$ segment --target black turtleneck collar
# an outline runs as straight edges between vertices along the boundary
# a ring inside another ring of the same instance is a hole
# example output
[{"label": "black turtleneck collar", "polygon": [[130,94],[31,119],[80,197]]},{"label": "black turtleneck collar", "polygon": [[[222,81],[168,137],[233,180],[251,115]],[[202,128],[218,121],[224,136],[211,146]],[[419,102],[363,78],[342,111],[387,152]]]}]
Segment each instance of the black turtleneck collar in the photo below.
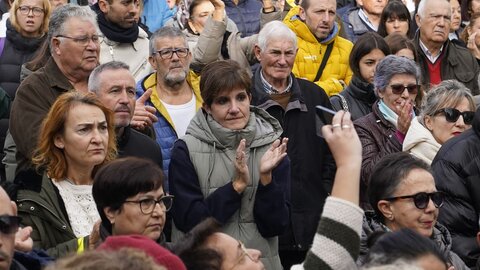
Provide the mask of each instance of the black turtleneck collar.
[{"label": "black turtleneck collar", "polygon": [[367,82],[360,78],[354,75],[350,83],[351,93],[353,97],[369,104],[373,104],[377,99],[377,98],[374,91],[374,85]]},{"label": "black turtleneck collar", "polygon": [[100,10],[98,2],[91,7],[97,14],[97,18],[100,30],[107,39],[113,41],[121,43],[133,43],[137,40],[139,33],[139,28],[137,23],[134,23],[132,27],[128,28],[123,28],[118,25],[107,20],[104,13]]},{"label": "black turtleneck collar", "polygon": [[18,32],[15,29],[11,24],[9,19],[7,19],[6,26],[7,30],[6,31],[6,37],[8,41],[12,44],[14,48],[20,51],[25,51],[29,52],[37,50],[42,43],[45,39],[46,35],[41,36],[43,37],[28,38],[30,37],[24,37]]}]

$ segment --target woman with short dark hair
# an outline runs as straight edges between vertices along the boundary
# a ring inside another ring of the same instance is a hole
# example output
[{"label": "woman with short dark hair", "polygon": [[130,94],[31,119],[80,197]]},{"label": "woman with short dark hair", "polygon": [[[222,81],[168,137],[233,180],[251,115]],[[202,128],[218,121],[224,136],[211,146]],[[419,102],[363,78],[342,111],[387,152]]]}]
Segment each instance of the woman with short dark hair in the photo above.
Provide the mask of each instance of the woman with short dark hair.
[{"label": "woman with short dark hair", "polygon": [[413,33],[410,29],[410,27],[412,20],[410,13],[408,9],[402,1],[398,0],[391,0],[385,7],[381,15],[379,26],[377,32],[380,36],[385,37],[394,33],[397,33],[409,38],[413,37]]},{"label": "woman with short dark hair", "polygon": [[96,173],[92,190],[93,195],[101,220],[100,235],[102,240],[111,235],[125,235],[134,234],[143,235],[153,240],[163,244],[165,240],[163,230],[166,218],[166,212],[170,210],[173,202],[173,197],[165,194],[163,188],[163,172],[156,164],[149,160],[133,157],[128,157],[113,161],[103,167]]},{"label": "woman with short dark hair", "polygon": [[358,263],[364,264],[368,251],[367,238],[376,232],[398,231],[404,228],[410,229],[425,237],[432,239],[438,246],[442,253],[448,257],[448,261],[457,269],[468,269],[458,255],[451,251],[452,240],[450,234],[446,228],[437,222],[439,211],[445,200],[445,194],[437,191],[433,177],[428,164],[403,151],[385,156],[376,165],[372,173],[368,189],[368,198],[374,211],[365,213],[359,258]]},{"label": "woman with short dark hair", "polygon": [[261,260],[267,269],[282,269],[278,252],[278,236],[284,232],[289,223],[289,213],[290,163],[286,156],[287,138],[281,139],[282,129],[277,120],[261,109],[251,106],[250,79],[245,70],[233,60],[215,62],[206,66],[202,73],[200,84],[201,93],[204,103],[190,123],[185,136],[174,143],[169,171],[170,190],[177,200],[172,209],[174,224],[171,240],[176,241],[182,233],[186,233],[207,217],[213,217],[221,223],[223,232],[239,240],[248,247],[260,250],[262,254]]}]

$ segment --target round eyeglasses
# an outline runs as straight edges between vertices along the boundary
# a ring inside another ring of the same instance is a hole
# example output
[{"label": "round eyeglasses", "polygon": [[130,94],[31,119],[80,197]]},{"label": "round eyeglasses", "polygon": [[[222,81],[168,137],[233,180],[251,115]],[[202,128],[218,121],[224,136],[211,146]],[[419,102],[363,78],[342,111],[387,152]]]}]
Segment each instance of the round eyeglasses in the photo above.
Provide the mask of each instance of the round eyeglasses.
[{"label": "round eyeglasses", "polygon": [[23,15],[28,15],[32,10],[32,14],[35,16],[40,16],[45,13],[43,8],[37,7],[21,6],[16,9]]},{"label": "round eyeglasses", "polygon": [[134,203],[139,204],[141,212],[146,215],[150,214],[154,211],[156,204],[159,204],[162,209],[163,207],[166,212],[170,210],[173,204],[174,195],[167,195],[162,197],[157,200],[152,198],[148,198],[139,200],[132,201],[134,200],[127,200],[123,203]]}]

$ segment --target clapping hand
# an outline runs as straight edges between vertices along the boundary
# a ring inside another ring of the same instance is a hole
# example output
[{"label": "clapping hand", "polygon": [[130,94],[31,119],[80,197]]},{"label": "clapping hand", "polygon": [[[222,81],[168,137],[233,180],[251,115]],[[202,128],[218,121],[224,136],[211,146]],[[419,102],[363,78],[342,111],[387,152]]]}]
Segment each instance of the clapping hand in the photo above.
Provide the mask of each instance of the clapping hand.
[{"label": "clapping hand", "polygon": [[260,161],[260,180],[263,185],[267,185],[271,182],[272,178],[271,174],[273,169],[277,167],[280,162],[287,156],[287,148],[288,138],[283,138],[281,141],[278,139],[274,141],[269,149],[265,153],[262,157]]},{"label": "clapping hand", "polygon": [[239,193],[242,193],[250,182],[249,169],[247,165],[247,159],[245,151],[246,144],[246,140],[242,139],[239,144],[236,150],[236,155],[234,163],[236,171],[236,176],[233,182],[233,186],[235,190]]}]

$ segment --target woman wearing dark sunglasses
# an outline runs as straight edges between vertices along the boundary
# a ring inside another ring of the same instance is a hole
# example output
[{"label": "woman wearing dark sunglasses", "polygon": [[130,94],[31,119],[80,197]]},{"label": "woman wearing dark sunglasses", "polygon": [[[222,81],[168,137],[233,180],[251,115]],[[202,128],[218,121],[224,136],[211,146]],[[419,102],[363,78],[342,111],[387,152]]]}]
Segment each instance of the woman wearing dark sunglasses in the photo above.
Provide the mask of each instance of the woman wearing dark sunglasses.
[{"label": "woman wearing dark sunglasses", "polygon": [[420,70],[414,61],[406,58],[393,55],[390,55],[381,60],[377,66],[374,78],[375,95],[380,99],[372,105],[372,112],[354,121],[354,125],[363,146],[362,161],[361,184],[361,207],[365,209],[371,209],[366,195],[366,191],[371,172],[376,163],[383,157],[388,154],[402,151],[402,145],[404,137],[410,127],[410,123],[414,115],[414,102],[420,90],[418,83],[420,80]]},{"label": "woman wearing dark sunglasses", "polygon": [[470,90],[461,83],[455,80],[448,80],[441,83],[429,91],[422,102],[422,107],[420,115],[413,119],[410,127],[406,135],[403,145],[403,150],[421,159],[430,164],[440,148],[446,141],[470,128],[474,118],[475,110],[475,104]]},{"label": "woman wearing dark sunglasses", "polygon": [[448,230],[437,222],[439,211],[444,202],[445,194],[436,190],[435,183],[429,165],[423,161],[405,152],[390,154],[378,162],[373,171],[368,190],[368,196],[374,211],[365,212],[361,241],[360,254],[357,264],[363,264],[369,251],[367,244],[369,236],[378,231],[398,231],[404,228],[411,229],[420,234],[431,239],[438,244],[443,254],[448,255],[449,263],[454,266],[456,270],[463,269],[468,269],[458,255],[451,251],[451,236]]}]

